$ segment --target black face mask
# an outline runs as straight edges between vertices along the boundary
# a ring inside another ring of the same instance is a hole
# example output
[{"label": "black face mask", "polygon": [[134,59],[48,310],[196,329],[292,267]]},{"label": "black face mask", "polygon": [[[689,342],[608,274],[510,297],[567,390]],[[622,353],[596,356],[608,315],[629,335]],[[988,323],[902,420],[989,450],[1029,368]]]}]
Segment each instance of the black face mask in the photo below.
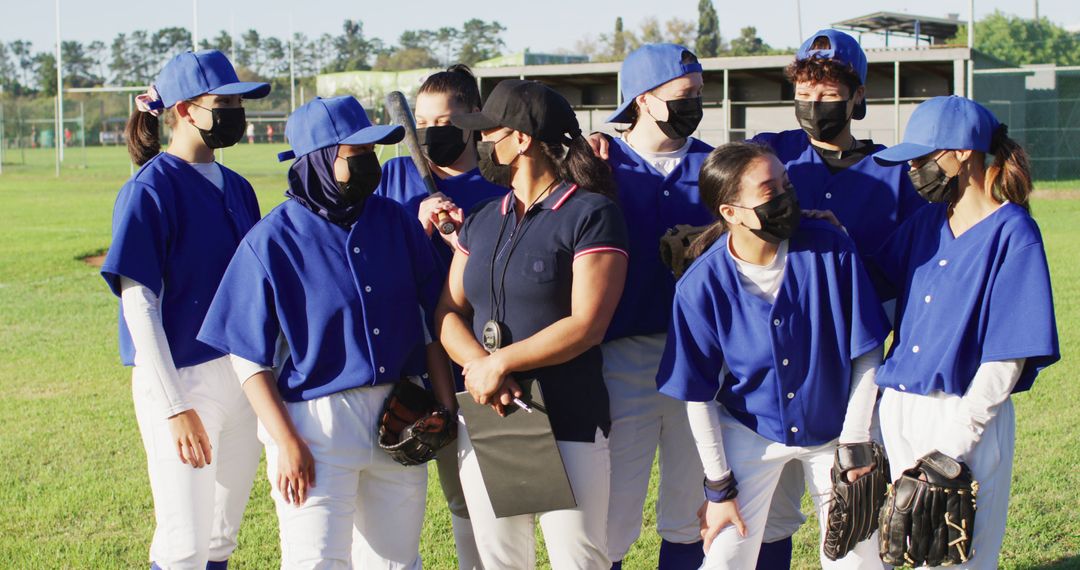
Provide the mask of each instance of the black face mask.
[{"label": "black face mask", "polygon": [[928,160],[924,165],[914,170],[909,170],[908,175],[918,193],[929,202],[947,202],[952,200],[958,188],[958,177],[949,177],[935,160]]},{"label": "black face mask", "polygon": [[753,209],[761,225],[761,229],[751,229],[751,232],[762,239],[771,243],[779,243],[791,237],[798,227],[801,217],[801,211],[794,188],[789,186],[785,188],[785,192],[754,208]]},{"label": "black face mask", "polygon": [[339,191],[343,200],[350,204],[356,204],[362,202],[376,190],[381,179],[381,167],[374,152],[368,152],[363,154],[345,158],[348,164],[350,177],[347,182],[337,181]]},{"label": "black face mask", "polygon": [[245,109],[241,107],[209,109],[192,103],[192,105],[212,112],[212,125],[210,129],[203,129],[196,126],[205,145],[212,149],[224,148],[232,146],[239,142],[243,136],[247,125]]},{"label": "black face mask", "polygon": [[481,141],[477,143],[477,149],[479,157],[478,165],[482,176],[489,182],[498,186],[507,188],[511,188],[512,172],[510,164],[500,164],[496,162],[495,154],[495,145],[500,141]]},{"label": "black face mask", "polygon": [[668,112],[668,119],[664,121],[657,120],[657,125],[664,134],[670,139],[678,140],[687,138],[696,130],[703,117],[702,97],[670,100],[665,102]]},{"label": "black face mask", "polygon": [[462,154],[466,146],[463,129],[450,125],[436,126],[417,129],[417,137],[425,154],[432,163],[441,167],[447,167],[454,163]]},{"label": "black face mask", "polygon": [[814,140],[826,142],[832,140],[840,134],[851,118],[847,108],[849,101],[807,101],[795,100],[795,114],[802,129]]}]

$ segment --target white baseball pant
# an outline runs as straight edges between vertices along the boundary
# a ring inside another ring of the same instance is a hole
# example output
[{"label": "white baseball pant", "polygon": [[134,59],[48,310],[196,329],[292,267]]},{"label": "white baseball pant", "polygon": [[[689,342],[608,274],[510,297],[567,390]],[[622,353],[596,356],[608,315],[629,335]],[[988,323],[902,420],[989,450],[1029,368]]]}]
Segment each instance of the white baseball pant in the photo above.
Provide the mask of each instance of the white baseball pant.
[{"label": "white baseball pant", "polygon": [[279,449],[260,424],[259,437],[267,447],[267,472],[279,521],[283,569],[343,569],[420,570],[419,543],[425,507],[427,466],[402,467],[377,446],[377,427],[383,404],[391,389],[390,385],[352,389],[307,401],[286,403],[287,410],[298,433],[307,444],[315,460],[315,486],[309,490],[306,502],[300,506],[286,503],[276,487]]},{"label": "white baseball pant", "polygon": [[575,508],[528,515],[496,518],[490,502],[476,456],[463,419],[459,415],[458,449],[462,487],[466,498],[479,553],[486,570],[530,570],[536,568],[535,523],[539,520],[552,569],[608,570],[611,564],[606,548],[610,475],[610,458],[607,438],[598,429],[594,443],[556,441],[577,503]]},{"label": "white baseball pant", "polygon": [[178,369],[179,378],[188,400],[198,414],[211,441],[211,463],[199,470],[181,462],[166,419],[161,414],[149,385],[155,373],[151,368],[135,367],[132,374],[132,390],[136,416],[147,457],[149,477],[154,503],[156,526],[150,550],[150,560],[164,570],[183,569],[204,569],[208,561],[227,561],[237,544],[237,535],[258,466],[260,449],[256,434],[256,417],[243,392],[228,358],[223,357],[202,364]]},{"label": "white baseball pant", "polygon": [[[728,464],[737,480],[739,492],[736,500],[747,531],[747,537],[740,537],[734,526],[728,526],[720,532],[707,552],[703,569],[749,569],[755,567],[774,492],[786,464],[795,460],[802,464],[806,482],[817,510],[820,528],[823,537],[831,489],[830,471],[833,465],[836,442],[810,447],[794,447],[771,441],[743,425],[726,412],[721,405],[721,422],[724,449]],[[825,557],[819,543],[819,556],[822,567],[826,569],[882,569],[875,536],[860,543],[844,559],[832,561]]]},{"label": "white baseball pant", "polygon": [[[996,569],[1002,543],[1005,535],[1015,444],[1015,410],[1010,397],[998,407],[995,417],[987,423],[984,433],[965,461],[979,485],[976,501],[975,529],[972,544],[974,553],[969,563],[950,567],[961,569]],[[881,429],[893,479],[898,479],[904,470],[912,467],[919,458],[934,450],[944,430],[956,429],[952,419],[962,403],[961,397],[937,392],[931,395],[910,394],[889,388],[884,390],[879,407]]]},{"label": "white baseball pant", "polygon": [[656,375],[666,341],[666,333],[622,338],[602,344],[605,382],[609,393],[612,421],[610,442],[611,456],[611,495],[608,518],[608,551],[612,561],[622,560],[640,534],[646,497],[655,456],[659,447],[659,484],[657,504],[657,532],[668,542],[687,544],[701,541],[696,513],[703,501],[702,484],[704,473],[689,426],[685,403],[661,394],[656,387]]}]

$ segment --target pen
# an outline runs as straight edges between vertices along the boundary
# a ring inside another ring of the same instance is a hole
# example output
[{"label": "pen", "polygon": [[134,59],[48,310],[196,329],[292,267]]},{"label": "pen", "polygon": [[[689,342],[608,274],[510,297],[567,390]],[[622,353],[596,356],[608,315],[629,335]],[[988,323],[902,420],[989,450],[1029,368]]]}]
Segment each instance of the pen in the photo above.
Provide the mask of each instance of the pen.
[{"label": "pen", "polygon": [[515,397],[513,401],[517,406],[528,413],[533,413],[533,409],[523,401],[519,398]]}]

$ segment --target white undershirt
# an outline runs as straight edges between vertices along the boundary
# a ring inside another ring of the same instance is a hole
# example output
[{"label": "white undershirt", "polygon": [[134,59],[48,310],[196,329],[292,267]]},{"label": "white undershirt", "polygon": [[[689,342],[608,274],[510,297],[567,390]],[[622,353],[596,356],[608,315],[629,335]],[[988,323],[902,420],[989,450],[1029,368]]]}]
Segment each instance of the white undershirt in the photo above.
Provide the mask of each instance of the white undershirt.
[{"label": "white undershirt", "polygon": [[[1025,358],[982,363],[977,370],[966,392],[962,398],[961,406],[952,417],[954,429],[941,434],[944,441],[936,448],[945,454],[962,461],[974,448],[981,438],[988,424],[996,415],[1000,406],[1009,398],[1024,368]],[[935,391],[934,397],[945,398],[956,397]]]},{"label": "white undershirt", "polygon": [[687,154],[691,143],[690,138],[687,138],[685,144],[681,147],[673,151],[663,152],[649,152],[641,150],[633,146],[624,133],[623,141],[643,159],[659,172],[667,175],[676,169]]},{"label": "white undershirt", "polygon": [[[839,443],[853,443],[870,441],[870,425],[877,394],[875,380],[877,368],[881,362],[883,347],[879,346],[852,360],[851,387],[842,429],[839,439]],[[719,404],[715,401],[705,402],[687,402],[687,411],[690,425],[707,478],[714,481],[722,479],[729,471],[723,447]],[[765,265],[756,265],[739,259],[732,250],[729,238],[729,254],[735,260],[741,285],[755,295],[773,304],[782,283],[788,249],[788,240],[781,241],[774,259]],[[727,375],[726,364],[721,372],[721,379]]]},{"label": "white undershirt", "polygon": [[210,162],[208,163],[187,163],[192,167],[216,187],[223,192],[224,184],[224,175],[218,162]]}]

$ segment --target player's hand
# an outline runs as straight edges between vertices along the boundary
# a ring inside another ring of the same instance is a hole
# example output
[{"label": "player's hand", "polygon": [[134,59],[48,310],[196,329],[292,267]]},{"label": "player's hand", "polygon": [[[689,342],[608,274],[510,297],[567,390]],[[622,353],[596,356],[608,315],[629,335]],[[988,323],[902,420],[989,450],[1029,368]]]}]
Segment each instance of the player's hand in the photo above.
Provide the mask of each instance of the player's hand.
[{"label": "player's hand", "polygon": [[212,457],[212,445],[199,416],[194,409],[190,409],[169,418],[168,425],[173,438],[180,461],[195,468],[201,468],[211,463]]},{"label": "player's hand", "polygon": [[309,489],[315,486],[315,461],[306,443],[301,438],[293,436],[278,444],[279,450],[277,472],[277,488],[286,502],[290,504],[301,505],[306,501]]},{"label": "player's hand", "polygon": [[873,465],[863,467],[850,469],[846,472],[846,476],[849,483],[853,483],[859,478],[866,475],[872,471],[874,467]]},{"label": "player's hand", "polygon": [[718,502],[705,501],[698,513],[700,529],[700,535],[703,540],[703,549],[707,554],[713,541],[726,526],[733,525],[742,537],[747,537],[746,527],[741,517],[737,503],[737,498],[726,501]]},{"label": "player's hand", "polygon": [[422,225],[426,234],[430,236],[437,230],[439,213],[444,212],[450,212],[459,208],[445,195],[440,192],[432,195],[426,198],[420,203],[418,211],[418,219]]},{"label": "player's hand", "polygon": [[803,217],[814,219],[821,219],[827,221],[847,233],[846,229],[831,210],[802,210]]},{"label": "player's hand", "polygon": [[593,132],[586,138],[595,155],[601,159],[606,161],[609,157],[609,150],[611,142],[610,136],[599,132]]},{"label": "player's hand", "polygon": [[497,352],[492,354],[469,361],[463,367],[463,372],[466,389],[473,397],[476,402],[482,405],[486,405],[493,402],[493,398],[502,387],[507,375],[506,371],[502,364]]}]

